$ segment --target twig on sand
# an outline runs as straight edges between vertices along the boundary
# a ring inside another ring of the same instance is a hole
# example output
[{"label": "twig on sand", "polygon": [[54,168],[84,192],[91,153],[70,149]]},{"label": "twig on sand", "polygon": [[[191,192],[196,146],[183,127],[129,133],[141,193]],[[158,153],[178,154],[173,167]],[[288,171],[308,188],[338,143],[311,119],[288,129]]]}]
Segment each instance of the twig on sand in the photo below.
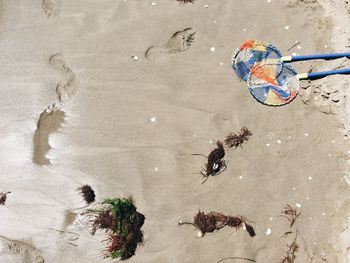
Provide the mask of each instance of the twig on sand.
[{"label": "twig on sand", "polygon": [[192,222],[181,221],[177,224],[181,225],[185,225],[185,224],[193,226],[199,230],[199,237],[201,237],[207,233],[217,231],[221,229],[226,226],[232,227],[236,229],[245,228],[250,236],[253,237],[256,235],[253,227],[247,223],[247,221],[244,217],[240,216],[227,216],[221,213],[215,212],[211,212],[206,214],[203,212],[199,211],[194,217]]},{"label": "twig on sand", "polygon": [[291,46],[291,47],[286,50],[289,51],[301,43],[302,42],[298,41],[296,43]]},{"label": "twig on sand", "polygon": [[221,259],[215,263],[218,263],[223,262],[223,261],[232,259],[234,260],[238,259],[240,260],[244,260],[252,262],[256,262],[255,260],[243,257],[227,257],[225,258]]}]

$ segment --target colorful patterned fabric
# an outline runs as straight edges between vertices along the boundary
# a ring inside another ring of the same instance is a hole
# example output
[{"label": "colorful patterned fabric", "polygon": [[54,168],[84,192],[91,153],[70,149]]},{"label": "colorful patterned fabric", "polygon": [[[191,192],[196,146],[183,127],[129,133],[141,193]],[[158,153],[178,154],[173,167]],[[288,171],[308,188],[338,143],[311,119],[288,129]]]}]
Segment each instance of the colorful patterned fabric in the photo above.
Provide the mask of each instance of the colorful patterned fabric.
[{"label": "colorful patterned fabric", "polygon": [[232,58],[232,66],[239,78],[247,82],[251,94],[260,102],[267,105],[277,106],[287,104],[297,96],[299,87],[299,83],[296,77],[296,71],[290,66],[281,62],[280,59],[282,55],[278,49],[271,45],[260,41],[252,40],[248,40],[242,44],[240,48],[236,50]]}]

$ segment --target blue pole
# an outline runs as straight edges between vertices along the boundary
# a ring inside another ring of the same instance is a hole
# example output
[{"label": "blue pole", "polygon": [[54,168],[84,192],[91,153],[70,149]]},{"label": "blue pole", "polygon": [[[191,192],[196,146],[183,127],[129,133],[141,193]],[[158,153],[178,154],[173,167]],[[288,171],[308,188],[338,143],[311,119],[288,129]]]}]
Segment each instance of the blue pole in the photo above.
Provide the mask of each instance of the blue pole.
[{"label": "blue pole", "polygon": [[335,53],[333,54],[319,54],[311,55],[293,56],[291,57],[291,61],[300,61],[318,59],[327,59],[325,60],[335,59],[339,58],[346,57],[350,59],[350,53]]},{"label": "blue pole", "polygon": [[311,80],[318,79],[331,75],[342,74],[350,74],[350,68],[345,68],[343,69],[335,70],[319,72],[309,73],[307,78]]}]

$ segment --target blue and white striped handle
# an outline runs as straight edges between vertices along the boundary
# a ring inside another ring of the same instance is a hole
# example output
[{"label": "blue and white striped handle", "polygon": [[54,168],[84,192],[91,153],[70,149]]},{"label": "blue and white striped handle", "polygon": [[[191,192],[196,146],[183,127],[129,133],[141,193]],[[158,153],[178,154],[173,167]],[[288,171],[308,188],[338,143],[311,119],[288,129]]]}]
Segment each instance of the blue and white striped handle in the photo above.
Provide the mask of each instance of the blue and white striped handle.
[{"label": "blue and white striped handle", "polygon": [[298,73],[297,78],[302,79],[308,79],[313,80],[322,78],[327,76],[340,74],[347,75],[345,74],[350,74],[350,68],[345,68],[343,69],[334,70],[328,71],[318,72],[299,74]]},{"label": "blue and white striped handle", "polygon": [[287,56],[281,57],[281,61],[284,62],[305,61],[306,60],[322,59],[329,60],[334,59],[341,58],[345,57],[350,59],[350,53],[334,53],[332,54],[320,54],[310,55],[292,56]]}]

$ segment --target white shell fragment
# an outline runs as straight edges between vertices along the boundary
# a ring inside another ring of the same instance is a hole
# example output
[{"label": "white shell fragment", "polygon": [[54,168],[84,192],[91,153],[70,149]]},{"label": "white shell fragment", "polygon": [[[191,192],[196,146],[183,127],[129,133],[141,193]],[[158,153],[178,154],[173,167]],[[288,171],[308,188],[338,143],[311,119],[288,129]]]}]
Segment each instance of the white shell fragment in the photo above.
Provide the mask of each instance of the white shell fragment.
[{"label": "white shell fragment", "polygon": [[210,51],[215,52],[216,48],[215,47],[211,47],[210,50]]},{"label": "white shell fragment", "polygon": [[131,57],[134,61],[138,61],[139,59],[139,57],[137,56],[133,56]]},{"label": "white shell fragment", "polygon": [[296,207],[301,208],[301,204],[300,203],[296,203]]},{"label": "white shell fragment", "polygon": [[156,117],[152,117],[151,116],[150,121],[154,123],[154,121],[155,123],[157,119],[156,118]]},{"label": "white shell fragment", "polygon": [[267,228],[266,233],[267,236],[272,234],[272,230],[269,228]]}]

